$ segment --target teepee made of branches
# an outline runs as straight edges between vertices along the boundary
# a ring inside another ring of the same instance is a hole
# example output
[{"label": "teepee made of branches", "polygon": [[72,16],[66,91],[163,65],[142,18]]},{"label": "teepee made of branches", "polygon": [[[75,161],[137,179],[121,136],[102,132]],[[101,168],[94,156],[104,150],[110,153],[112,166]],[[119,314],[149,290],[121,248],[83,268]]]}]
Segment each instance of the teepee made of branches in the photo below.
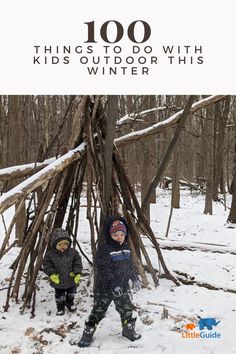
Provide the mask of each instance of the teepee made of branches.
[{"label": "teepee made of branches", "polygon": [[[30,177],[0,198],[0,214],[12,205],[17,205],[15,214],[6,232],[0,251],[0,258],[4,256],[8,249],[10,236],[17,217],[26,202],[27,206],[27,219],[23,242],[18,255],[11,266],[12,272],[6,298],[5,310],[9,310],[10,297],[21,303],[21,314],[29,307],[34,317],[37,291],[37,280],[42,267],[43,258],[50,242],[50,236],[54,227],[62,227],[68,230],[73,239],[73,246],[78,248],[92,266],[98,244],[103,242],[102,227],[104,220],[108,215],[121,214],[127,219],[130,233],[129,242],[133,253],[134,261],[141,276],[144,288],[148,286],[147,271],[150,275],[154,285],[157,286],[160,273],[155,268],[140,235],[142,234],[146,236],[154,249],[164,276],[179,286],[179,281],[171,274],[166,265],[158,243],[141,207],[133,187],[130,182],[119,149],[114,142],[118,108],[117,96],[110,96],[106,99],[99,96],[83,96],[76,99],[76,104],[73,108],[73,129],[66,147],[55,160],[37,170],[37,164],[35,164],[35,173]],[[86,196],[87,206],[87,217],[90,227],[90,237],[92,260],[81,249],[79,237],[79,219],[82,197]]]}]

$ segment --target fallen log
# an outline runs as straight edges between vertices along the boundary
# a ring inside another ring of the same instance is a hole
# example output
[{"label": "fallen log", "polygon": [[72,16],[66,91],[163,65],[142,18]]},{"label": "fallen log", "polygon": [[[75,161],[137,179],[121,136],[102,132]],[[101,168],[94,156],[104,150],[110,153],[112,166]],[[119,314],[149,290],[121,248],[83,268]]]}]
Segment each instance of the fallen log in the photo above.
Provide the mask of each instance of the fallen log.
[{"label": "fallen log", "polygon": [[[181,186],[190,188],[191,189],[198,190],[202,191],[201,190],[197,184],[196,183],[188,182],[190,181],[179,180],[179,183]],[[162,181],[162,185],[164,189],[169,188],[169,184],[172,183],[172,177],[165,176]]]},{"label": "fallen log", "polygon": [[[236,294],[236,289],[232,288],[228,288],[220,285],[203,282],[196,280],[195,281],[195,277],[193,277],[186,273],[180,272],[176,270],[171,271],[173,272],[178,280],[182,283],[186,285],[195,285],[197,286],[206,288],[210,290],[220,290],[222,291]],[[165,277],[165,275],[162,276]]]},{"label": "fallen log", "polygon": [[230,247],[226,245],[219,245],[209,244],[199,243],[197,244],[193,242],[181,243],[178,241],[170,241],[160,240],[158,237],[158,242],[160,246],[160,248],[170,250],[186,251],[184,250],[193,251],[209,252],[216,253],[229,254],[236,255],[236,249],[232,247]]}]

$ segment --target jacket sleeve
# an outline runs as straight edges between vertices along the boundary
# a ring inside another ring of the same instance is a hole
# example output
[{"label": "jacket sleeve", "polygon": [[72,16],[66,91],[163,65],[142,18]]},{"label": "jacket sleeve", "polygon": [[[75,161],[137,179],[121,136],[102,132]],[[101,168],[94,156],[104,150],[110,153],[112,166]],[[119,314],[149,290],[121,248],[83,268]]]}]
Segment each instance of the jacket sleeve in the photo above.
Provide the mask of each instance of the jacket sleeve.
[{"label": "jacket sleeve", "polygon": [[76,250],[74,250],[75,254],[74,253],[73,268],[73,272],[76,274],[82,274],[82,268],[83,270],[81,256],[79,254]]},{"label": "jacket sleeve", "polygon": [[49,276],[53,274],[53,273],[57,273],[54,267],[51,257],[51,252],[49,251],[47,252],[46,253],[46,254],[44,258],[43,265],[43,270],[45,274]]},{"label": "jacket sleeve", "polygon": [[111,260],[109,252],[106,246],[105,247],[104,245],[99,248],[97,254],[96,259],[97,273],[98,271],[100,281],[102,281],[103,285],[106,286],[110,286],[111,282],[116,280],[115,279],[115,278],[113,274],[112,275],[111,264]]}]

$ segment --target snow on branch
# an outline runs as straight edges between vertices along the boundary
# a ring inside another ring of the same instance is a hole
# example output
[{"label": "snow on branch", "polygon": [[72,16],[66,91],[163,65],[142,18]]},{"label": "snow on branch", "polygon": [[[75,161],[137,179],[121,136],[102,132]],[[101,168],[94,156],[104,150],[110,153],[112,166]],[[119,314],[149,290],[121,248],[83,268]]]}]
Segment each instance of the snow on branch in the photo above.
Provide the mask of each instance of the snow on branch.
[{"label": "snow on branch", "polygon": [[[0,169],[0,181],[8,181],[12,179],[25,177],[31,175],[47,166],[56,160],[56,157],[52,157],[42,162],[36,162],[20,165],[13,166],[2,169]],[[141,120],[137,119],[137,117],[141,118],[147,115],[152,112],[154,112],[160,110],[166,109],[166,107],[157,107],[159,108],[154,108],[147,110],[141,112],[128,114],[121,118],[116,124],[117,127],[121,126],[121,125],[135,121],[136,122]]]},{"label": "snow on branch", "polygon": [[[20,198],[28,194],[55,176],[74,161],[79,159],[86,147],[86,143],[82,143],[78,147],[57,159],[53,158],[45,161],[40,165],[40,163],[36,163],[36,166],[44,167],[42,164],[46,164],[46,167],[39,171],[17,186],[0,197],[0,214],[16,202]],[[183,109],[165,120],[145,129],[127,134],[114,140],[116,147],[135,142],[137,140],[147,136],[152,135],[168,127],[177,123],[183,113]],[[191,109],[191,113],[195,113],[196,111],[220,100],[226,97],[225,95],[214,95],[194,103]],[[22,177],[22,173],[20,176],[20,171],[24,171],[24,175],[29,174],[30,168],[32,173],[35,171],[32,168],[34,164],[28,164],[0,170],[0,181],[6,172],[10,173],[11,168],[17,175],[17,177]],[[145,115],[156,109],[152,109],[138,113]],[[54,159],[54,163],[49,161]]]},{"label": "snow on branch", "polygon": [[56,160],[56,156],[51,158],[47,159],[42,162],[35,162],[27,164],[13,166],[2,169],[0,169],[0,181],[9,181],[10,179],[21,178],[32,174],[38,171],[47,166]]},{"label": "snow on branch", "polygon": [[0,213],[4,212],[8,208],[12,205],[22,197],[30,193],[37,188],[54,177],[61,172],[69,165],[74,161],[79,159],[85,151],[86,144],[82,143],[77,147],[59,158],[35,174],[6,193],[0,197]]},{"label": "snow on branch", "polygon": [[[165,120],[145,129],[127,134],[120,137],[115,140],[116,145],[119,146],[127,144],[132,143],[146,136],[155,134],[160,131],[172,125],[177,123],[183,111],[183,109]],[[20,177],[24,177],[32,174],[48,165],[57,158],[53,157],[42,162],[38,162],[5,168],[0,170],[0,181],[3,181]],[[138,118],[144,117],[150,113],[165,109],[167,107],[157,107],[140,112],[128,114],[123,117],[119,119],[116,125],[118,127],[131,121],[138,121]],[[199,109],[203,108],[225,97],[226,96],[211,96],[193,104],[191,109],[191,113],[195,112]]]},{"label": "snow on branch", "polygon": [[[176,124],[179,120],[182,114],[183,114],[183,110],[181,110],[165,120],[157,123],[147,128],[139,130],[139,131],[132,132],[115,139],[116,147],[120,146],[135,142],[136,141],[140,139],[148,136],[153,135],[172,125]],[[215,103],[220,100],[226,97],[225,95],[213,95],[215,96],[210,96],[197,102],[193,104],[190,110],[191,115],[192,114],[194,113],[198,110],[204,108],[213,103]]]},{"label": "snow on branch", "polygon": [[150,113],[166,110],[168,108],[165,106],[163,107],[158,107],[146,110],[141,112],[133,113],[128,114],[121,118],[116,122],[116,126],[119,127],[122,125],[133,122],[137,122],[144,121],[141,119],[140,118],[144,117]]},{"label": "snow on branch", "polygon": [[169,250],[176,250],[183,251],[181,250],[197,251],[227,254],[231,254],[236,255],[236,249],[235,247],[231,247],[224,245],[210,244],[204,243],[188,242],[184,242],[176,240],[164,240],[158,239],[158,242],[161,248]]}]

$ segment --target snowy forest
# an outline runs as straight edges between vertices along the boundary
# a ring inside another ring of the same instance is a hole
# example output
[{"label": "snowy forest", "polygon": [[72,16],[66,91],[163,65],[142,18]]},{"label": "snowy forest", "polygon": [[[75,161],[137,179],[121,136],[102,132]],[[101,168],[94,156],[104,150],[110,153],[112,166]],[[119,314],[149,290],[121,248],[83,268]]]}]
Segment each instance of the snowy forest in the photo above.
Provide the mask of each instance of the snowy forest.
[{"label": "snowy forest", "polygon": [[[62,96],[22,96],[9,95],[0,97],[0,296],[1,332],[5,339],[0,341],[0,353],[79,353],[84,351],[70,344],[71,338],[81,335],[84,322],[91,309],[93,292],[94,262],[98,246],[104,242],[103,225],[107,215],[122,215],[127,221],[130,236],[129,245],[142,285],[141,291],[133,294],[134,309],[138,317],[137,326],[142,332],[142,338],[133,345],[120,336],[117,313],[112,308],[97,331],[94,344],[86,353],[149,353],[173,353],[177,344],[182,346],[181,353],[221,353],[224,349],[231,354],[235,348],[234,334],[235,324],[235,300],[236,288],[234,284],[236,244],[235,239],[236,209],[236,100],[234,96],[219,95],[199,96],[170,95],[144,96]],[[72,246],[80,253],[84,269],[76,297],[78,312],[59,319],[55,316],[54,295],[42,268],[42,264],[53,230],[61,227],[69,232],[72,239]],[[217,318],[215,330],[221,331],[218,338],[200,339],[193,350],[190,337],[182,333],[191,333],[201,317]],[[185,326],[194,324],[192,329]]]}]

